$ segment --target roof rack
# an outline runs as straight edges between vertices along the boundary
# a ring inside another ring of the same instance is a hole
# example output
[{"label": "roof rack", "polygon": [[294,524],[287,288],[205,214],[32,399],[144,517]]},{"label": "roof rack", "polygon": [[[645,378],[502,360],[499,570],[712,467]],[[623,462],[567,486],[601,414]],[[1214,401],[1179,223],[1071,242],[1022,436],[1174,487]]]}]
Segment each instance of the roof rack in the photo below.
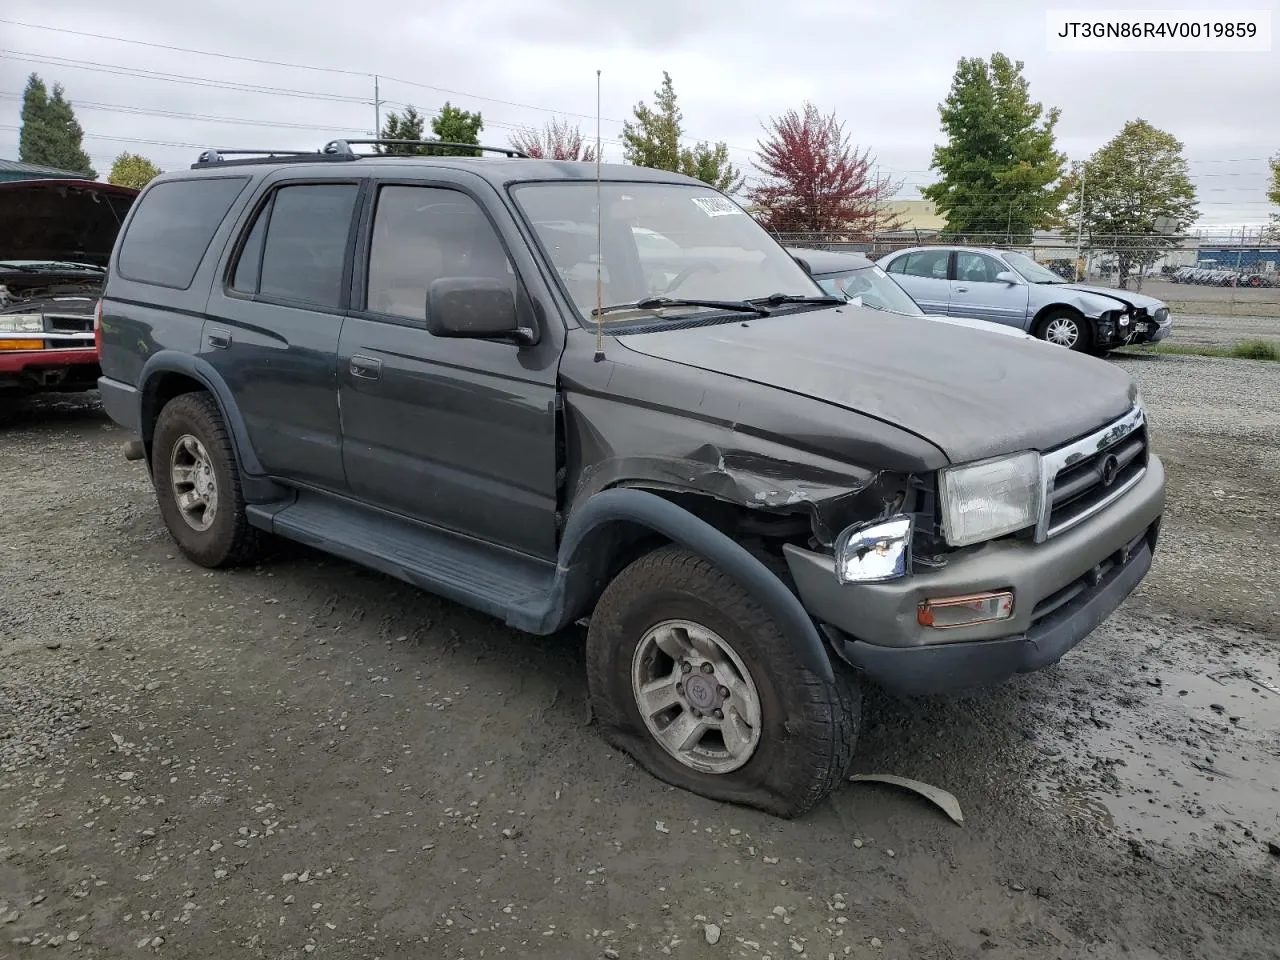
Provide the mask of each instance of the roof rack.
[{"label": "roof rack", "polygon": [[[473,152],[487,152],[500,154],[509,158],[529,159],[528,154],[512,147],[499,147],[435,140],[399,139],[375,138],[371,139],[341,139],[332,141],[323,148],[323,154],[354,157],[359,156],[351,150],[352,145],[395,146],[408,146],[457,149]],[[373,156],[382,156],[385,154],[373,154]]]},{"label": "roof rack", "polygon": [[515,148],[430,140],[395,139],[375,138],[373,139],[333,140],[317,151],[238,149],[209,149],[202,152],[191,168],[198,169],[214,165],[239,165],[273,163],[336,162],[391,155],[378,153],[358,154],[352,150],[352,145],[389,146],[407,146],[456,149],[473,153],[482,152],[496,153],[511,158],[529,159],[529,155]]},{"label": "roof rack", "polygon": [[320,151],[265,150],[252,149],[209,149],[202,152],[191,168],[196,169],[215,164],[228,164],[232,165],[270,163],[309,162],[339,159],[348,159],[322,155]]}]

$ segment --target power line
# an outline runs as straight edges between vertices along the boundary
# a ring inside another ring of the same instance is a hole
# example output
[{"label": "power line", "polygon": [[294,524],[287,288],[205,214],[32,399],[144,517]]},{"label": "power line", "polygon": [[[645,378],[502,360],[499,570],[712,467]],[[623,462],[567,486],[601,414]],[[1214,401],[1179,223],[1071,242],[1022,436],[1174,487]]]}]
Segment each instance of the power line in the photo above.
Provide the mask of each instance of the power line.
[{"label": "power line", "polygon": [[[485,96],[391,76],[375,71],[360,71],[251,57],[81,31],[8,19],[0,19],[0,23],[22,27],[89,38],[130,44],[164,50],[269,66],[367,78],[372,79],[376,73],[380,79],[454,96],[562,115],[594,120],[596,116]],[[600,117],[608,122],[622,124],[622,120]]]}]

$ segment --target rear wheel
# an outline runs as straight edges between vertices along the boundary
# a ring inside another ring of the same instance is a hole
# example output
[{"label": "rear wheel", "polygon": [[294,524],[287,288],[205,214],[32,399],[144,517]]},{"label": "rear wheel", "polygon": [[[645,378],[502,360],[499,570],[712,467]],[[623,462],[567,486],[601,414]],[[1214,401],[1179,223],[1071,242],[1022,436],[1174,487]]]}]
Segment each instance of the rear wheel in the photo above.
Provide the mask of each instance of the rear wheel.
[{"label": "rear wheel", "polygon": [[1077,351],[1089,351],[1092,345],[1092,333],[1087,323],[1081,315],[1075,311],[1064,309],[1050,312],[1043,317],[1036,328],[1036,336],[1045,341]]},{"label": "rear wheel", "polygon": [[197,564],[213,568],[246,562],[257,553],[261,536],[248,523],[232,441],[213,397],[201,391],[179,395],[164,406],[157,420],[152,443],[151,472],[161,513],[170,533],[183,553]]},{"label": "rear wheel", "polygon": [[631,755],[643,768],[663,781],[713,799],[752,806],[783,817],[800,815],[823,799],[850,769],[860,723],[860,692],[852,673],[838,663],[835,683],[811,674],[776,624],[745,590],[700,556],[675,546],[660,549],[630,564],[606,589],[591,617],[587,646],[588,674],[593,711],[607,742]]}]

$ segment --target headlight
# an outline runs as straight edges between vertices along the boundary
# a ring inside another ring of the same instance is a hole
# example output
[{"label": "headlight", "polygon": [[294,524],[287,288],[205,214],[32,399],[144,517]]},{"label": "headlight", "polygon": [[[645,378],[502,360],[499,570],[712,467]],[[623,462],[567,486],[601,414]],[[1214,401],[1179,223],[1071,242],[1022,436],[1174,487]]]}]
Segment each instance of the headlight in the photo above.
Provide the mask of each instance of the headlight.
[{"label": "headlight", "polygon": [[1039,520],[1043,496],[1041,457],[1032,451],[946,469],[939,473],[939,491],[946,541],[953,546],[962,546],[989,540],[1034,525]]},{"label": "headlight", "polygon": [[891,518],[855,524],[842,532],[835,545],[836,570],[837,579],[842,583],[884,582],[906,576],[910,568],[910,547],[913,528],[912,519],[903,514]]},{"label": "headlight", "polygon": [[0,315],[0,333],[44,333],[44,328],[43,316],[39,314],[16,314],[14,315]]}]

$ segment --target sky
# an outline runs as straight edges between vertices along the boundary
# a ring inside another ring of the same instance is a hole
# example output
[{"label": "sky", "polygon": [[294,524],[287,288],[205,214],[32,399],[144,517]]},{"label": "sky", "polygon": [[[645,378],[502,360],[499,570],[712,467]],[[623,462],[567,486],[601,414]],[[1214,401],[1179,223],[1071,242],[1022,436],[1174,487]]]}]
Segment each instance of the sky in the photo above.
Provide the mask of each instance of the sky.
[{"label": "sky", "polygon": [[[902,181],[901,199],[919,198],[918,187],[931,183],[931,148],[941,140],[937,107],[946,96],[958,58],[1002,52],[1023,62],[1033,98],[1061,110],[1057,145],[1072,160],[1084,160],[1132,119],[1142,118],[1181,139],[1199,198],[1200,226],[1259,224],[1278,209],[1266,203],[1267,158],[1280,150],[1280,43],[1269,52],[1110,52],[1050,51],[1044,11],[1063,7],[1094,12],[1119,6],[1102,0],[1039,4],[1025,0],[909,0],[872,4],[819,0],[790,4],[752,0],[717,5],[676,0],[610,5],[588,0],[484,0],[418,5],[380,0],[279,0],[212,7],[161,0],[47,0],[43,4],[9,5],[0,26],[0,157],[17,159],[22,89],[31,71],[64,86],[86,133],[85,148],[102,176],[120,151],[140,152],[166,170],[189,164],[206,147],[315,149],[331,138],[371,136],[375,126],[374,73],[385,112],[413,104],[429,116],[446,101],[484,115],[482,142],[505,146],[512,131],[559,117],[578,123],[588,139],[596,135],[596,71],[601,69],[600,126],[605,160],[621,160],[621,126],[638,101],[650,101],[665,69],[672,76],[689,140],[725,141],[733,162],[748,173],[768,119],[812,100],[824,113],[834,111],[854,143],[871,150],[882,172]],[[1278,0],[1242,0],[1240,7],[1271,10],[1279,28]],[[1159,9],[1203,10],[1212,4],[1164,1]]]}]

